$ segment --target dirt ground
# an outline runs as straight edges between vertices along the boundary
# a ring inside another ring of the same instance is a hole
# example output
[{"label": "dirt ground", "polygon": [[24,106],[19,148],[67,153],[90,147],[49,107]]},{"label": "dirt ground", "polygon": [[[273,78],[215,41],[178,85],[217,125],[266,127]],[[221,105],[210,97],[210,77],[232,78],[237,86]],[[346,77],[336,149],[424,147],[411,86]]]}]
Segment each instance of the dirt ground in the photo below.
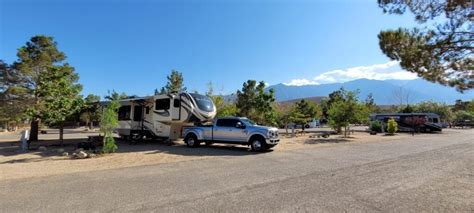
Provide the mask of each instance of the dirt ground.
[{"label": "dirt ground", "polygon": [[[50,131],[45,135],[40,136],[41,141],[31,144],[31,151],[24,153],[19,151],[18,134],[6,133],[0,133],[0,180],[15,179],[56,175],[72,173],[148,165],[216,158],[221,158],[254,154],[247,146],[215,144],[211,146],[202,146],[198,148],[187,148],[182,141],[177,141],[172,145],[156,141],[146,141],[136,145],[132,145],[125,141],[117,141],[119,149],[116,153],[85,159],[73,159],[63,156],[59,149],[63,149],[70,154],[76,149],[77,143],[85,141],[88,135],[97,135],[97,133],[78,130],[71,130],[65,134],[66,141],[62,147],[58,145],[56,132]],[[383,142],[413,137],[409,134],[398,134],[394,136],[376,135],[370,135],[365,132],[355,132],[348,138],[332,134],[329,138],[310,138],[311,134],[300,135],[293,138],[282,135],[280,144],[273,148],[272,152],[283,152],[294,149],[321,148],[335,146],[339,143],[354,143]],[[432,137],[436,135],[430,134],[428,135],[417,135],[414,137]],[[38,150],[38,146],[45,146],[48,150],[42,151]],[[448,130],[442,134],[450,134]]]}]

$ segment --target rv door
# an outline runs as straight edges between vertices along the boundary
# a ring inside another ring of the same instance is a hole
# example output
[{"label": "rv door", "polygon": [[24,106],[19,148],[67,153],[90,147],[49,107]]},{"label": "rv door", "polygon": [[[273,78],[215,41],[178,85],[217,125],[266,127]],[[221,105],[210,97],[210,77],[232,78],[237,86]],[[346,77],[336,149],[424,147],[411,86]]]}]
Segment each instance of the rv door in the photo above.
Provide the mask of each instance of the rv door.
[{"label": "rv door", "polygon": [[181,101],[179,96],[178,96],[173,99],[173,105],[171,111],[173,121],[174,120],[180,120],[181,118]]}]

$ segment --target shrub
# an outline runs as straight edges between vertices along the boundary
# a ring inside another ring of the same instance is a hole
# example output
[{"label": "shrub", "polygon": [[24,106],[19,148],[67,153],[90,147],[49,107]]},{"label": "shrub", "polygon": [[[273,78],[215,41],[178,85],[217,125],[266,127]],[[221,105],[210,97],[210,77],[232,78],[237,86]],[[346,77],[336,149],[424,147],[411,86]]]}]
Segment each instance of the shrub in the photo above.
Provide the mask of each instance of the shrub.
[{"label": "shrub", "polygon": [[396,121],[392,118],[391,117],[388,121],[387,126],[387,130],[390,135],[392,135],[396,132],[398,131],[398,125]]},{"label": "shrub", "polygon": [[118,116],[117,112],[120,106],[118,100],[113,100],[102,110],[100,126],[101,126],[101,131],[104,135],[103,146],[103,153],[108,153],[115,152],[117,148],[117,146],[113,137],[113,131],[118,124]]},{"label": "shrub", "polygon": [[105,137],[104,139],[103,152],[106,153],[112,153],[116,151],[118,147],[117,146],[115,143],[115,141],[113,137],[107,136],[109,137]]},{"label": "shrub", "polygon": [[382,132],[382,123],[380,121],[376,120],[377,121],[372,121],[370,124],[370,130],[376,132]]}]

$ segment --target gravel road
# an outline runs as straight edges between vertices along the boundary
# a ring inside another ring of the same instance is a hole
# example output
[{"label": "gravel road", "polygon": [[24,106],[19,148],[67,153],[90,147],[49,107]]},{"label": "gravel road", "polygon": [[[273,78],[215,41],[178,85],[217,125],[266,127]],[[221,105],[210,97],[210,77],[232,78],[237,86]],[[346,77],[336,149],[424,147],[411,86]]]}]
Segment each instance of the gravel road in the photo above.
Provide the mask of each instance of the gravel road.
[{"label": "gravel road", "polygon": [[362,143],[341,143],[325,147],[301,149],[286,151],[221,157],[212,159],[127,168],[33,179],[23,179],[0,182],[0,212],[55,212],[74,211],[79,212],[154,211],[191,212],[238,212],[247,211],[284,212],[307,211],[367,211],[371,212],[386,211],[398,212],[403,211],[474,211],[474,130],[448,130],[441,134],[418,135],[408,140],[391,140]]}]

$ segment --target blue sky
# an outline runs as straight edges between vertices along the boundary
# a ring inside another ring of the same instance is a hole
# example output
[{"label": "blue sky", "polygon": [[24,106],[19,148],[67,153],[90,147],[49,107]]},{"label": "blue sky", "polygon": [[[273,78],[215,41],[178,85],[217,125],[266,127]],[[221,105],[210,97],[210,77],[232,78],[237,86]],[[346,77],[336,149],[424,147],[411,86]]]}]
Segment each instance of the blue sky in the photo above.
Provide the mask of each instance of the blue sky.
[{"label": "blue sky", "polygon": [[[185,84],[189,90],[205,91],[207,82],[212,81],[217,92],[227,94],[241,88],[243,82],[249,79],[263,80],[270,84],[291,83],[296,80],[307,80],[309,84],[326,83],[317,77],[343,70],[353,73],[353,68],[382,67],[389,65],[393,69],[398,70],[379,49],[377,35],[381,30],[414,25],[410,16],[384,15],[375,0],[326,0],[318,1],[282,0],[226,0],[194,1],[100,0],[69,1],[51,0],[0,0],[0,58],[10,63],[16,59],[16,52],[32,35],[41,34],[53,36],[68,57],[67,61],[75,67],[80,76],[80,81],[84,86],[84,94],[92,93],[103,95],[112,89],[130,94],[145,95],[153,93],[154,89],[162,87],[166,82],[166,77],[172,69],[180,70],[185,78]],[[335,75],[336,81],[342,81],[339,75]]]}]

